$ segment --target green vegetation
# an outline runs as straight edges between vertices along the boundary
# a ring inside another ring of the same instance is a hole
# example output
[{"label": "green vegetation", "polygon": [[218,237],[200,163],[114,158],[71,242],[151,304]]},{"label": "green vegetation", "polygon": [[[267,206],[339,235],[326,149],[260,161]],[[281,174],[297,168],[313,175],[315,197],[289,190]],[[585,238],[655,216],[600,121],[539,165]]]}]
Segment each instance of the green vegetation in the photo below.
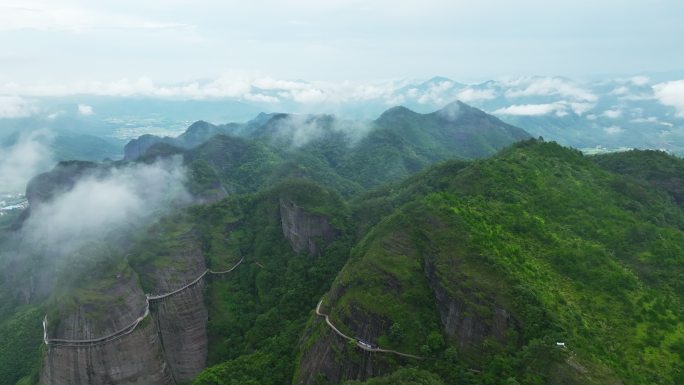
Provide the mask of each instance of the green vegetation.
[{"label": "green vegetation", "polygon": [[364,382],[356,381],[348,381],[343,384],[346,385],[442,385],[445,383],[436,375],[424,370],[420,370],[412,368],[408,368],[404,369],[400,369],[390,375],[378,378],[374,378]]},{"label": "green vegetation", "polygon": [[[579,153],[551,143],[529,141],[516,145],[489,159],[466,166],[452,163],[437,167],[392,189],[384,206],[391,214],[380,219],[353,251],[351,260],[336,279],[327,304],[335,324],[354,335],[362,325],[373,325],[382,321],[384,333],[372,337],[384,347],[437,358],[419,365],[439,375],[447,383],[495,384],[509,379],[523,383],[610,383],[620,378],[626,384],[680,384],[684,367],[679,351],[684,329],[681,276],[684,272],[681,251],[684,246],[684,213],[664,192],[639,181],[606,172]],[[444,330],[437,314],[448,306],[443,300],[435,305],[435,289],[464,310],[451,321],[458,325],[470,322],[486,325],[480,334]],[[507,327],[492,328],[502,308],[511,316]],[[558,340],[566,343],[567,349],[555,347]],[[375,223],[376,215],[360,214]],[[406,203],[396,210],[394,200]],[[401,339],[397,337],[396,325],[400,325]]]},{"label": "green vegetation", "polygon": [[349,232],[344,206],[337,195],[305,181],[289,181],[262,193],[228,199],[214,205],[195,209],[196,218],[203,218],[199,230],[206,235],[205,252],[209,255],[217,253],[211,235],[222,232],[228,236],[226,242],[218,248],[232,248],[245,257],[244,265],[228,279],[213,281],[208,288],[207,297],[210,311],[209,326],[209,362],[211,366],[196,379],[195,384],[231,384],[235,383],[278,384],[288,383],[295,369],[293,358],[297,353],[297,342],[306,323],[309,313],[323,293],[327,290],[335,275],[344,263],[350,246],[348,238],[341,236],[324,247],[323,256],[318,258],[304,254],[296,255],[282,235],[279,211],[280,199],[292,200],[312,214],[325,215],[341,234]]},{"label": "green vegetation", "polygon": [[42,353],[40,347],[42,343],[42,313],[38,308],[26,306],[16,310],[14,314],[0,323],[0,370],[0,384],[14,384],[23,378],[26,383],[37,383],[38,370]]},{"label": "green vegetation", "polygon": [[[185,284],[187,273],[202,268],[225,270],[244,257],[244,263],[230,275],[208,278],[205,294],[209,338],[208,367],[193,382],[197,385],[252,384],[287,384],[309,375],[319,384],[375,385],[388,384],[684,384],[684,253],[683,160],[655,151],[637,151],[588,157],[577,151],[535,139],[517,143],[486,159],[481,158],[528,134],[464,105],[457,103],[433,114],[417,114],[401,107],[390,110],[373,123],[370,134],[353,145],[329,115],[316,117],[329,129],[300,147],[278,136],[285,115],[261,116],[270,122],[234,128],[246,137],[216,136],[191,150],[181,150],[164,143],[155,144],[139,161],[180,153],[189,171],[188,190],[208,203],[178,209],[142,230],[132,227],[105,241],[87,243],[55,268],[55,288],[46,302],[23,305],[11,289],[12,277],[0,274],[0,384],[34,383],[40,358],[40,322],[47,311],[52,329],[81,306],[91,321],[105,319],[109,304],[125,300],[112,289],[124,281],[137,292],[153,292],[160,276]],[[295,204],[302,227],[330,225],[332,236],[312,239],[321,253],[296,253],[285,235],[280,210],[292,210]],[[312,310],[323,297],[323,309],[344,333],[366,339],[385,348],[425,357],[424,361],[360,351],[353,343],[342,342]],[[96,167],[89,163],[63,163],[56,172],[35,182],[69,186],[77,174]],[[43,249],[25,257],[30,269],[9,265],[17,275],[28,275],[50,254]],[[4,231],[0,243],[12,242]]]},{"label": "green vegetation", "polygon": [[629,151],[600,155],[593,157],[597,164],[604,168],[613,172],[631,177],[636,179],[645,181],[656,188],[667,192],[680,205],[684,205],[684,164],[680,158],[666,153],[662,151],[646,150],[633,150]]},{"label": "green vegetation", "polygon": [[[242,136],[218,135],[185,153],[184,157],[191,170],[190,188],[195,193],[202,191],[208,192],[221,186],[229,193],[242,193],[255,192],[275,185],[288,178],[309,179],[334,190],[346,197],[357,196],[366,189],[407,177],[437,162],[453,158],[472,159],[485,157],[516,141],[531,137],[524,130],[508,125],[481,111],[457,102],[431,114],[419,114],[402,107],[391,108],[368,126],[368,136],[357,138],[343,132],[346,126],[353,124],[328,115],[295,116],[286,114],[275,114],[247,124],[245,129],[235,129],[231,132]],[[297,130],[291,127],[297,120],[306,125],[310,139],[301,145],[295,143],[297,138],[286,136]],[[155,158],[163,150],[170,152],[173,148],[167,145],[156,148],[159,143],[149,149],[141,159]]]}]

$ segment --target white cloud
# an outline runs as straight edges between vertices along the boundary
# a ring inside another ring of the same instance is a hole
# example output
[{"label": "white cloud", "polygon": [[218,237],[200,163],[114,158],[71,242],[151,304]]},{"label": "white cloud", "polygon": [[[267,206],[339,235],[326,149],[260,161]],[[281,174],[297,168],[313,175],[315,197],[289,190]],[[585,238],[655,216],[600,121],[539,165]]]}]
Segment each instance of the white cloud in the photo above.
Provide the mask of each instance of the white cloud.
[{"label": "white cloud", "polygon": [[64,115],[65,115],[65,111],[61,110],[48,114],[46,117],[46,119],[50,120],[54,120]]},{"label": "white cloud", "polygon": [[30,219],[24,225],[25,234],[36,244],[48,246],[52,250],[63,253],[68,253],[87,242],[98,240],[123,227],[134,225],[144,225],[145,221],[157,215],[159,210],[165,210],[179,203],[188,202],[189,196],[184,188],[185,172],[180,157],[151,164],[137,164],[84,175],[70,190],[56,196],[53,200],[32,206]]},{"label": "white cloud", "polygon": [[661,121],[656,117],[654,116],[650,116],[652,117],[644,118],[640,118],[632,119],[631,122],[638,123],[658,124],[664,126],[668,127],[672,127],[674,126],[672,123]]},{"label": "white cloud", "polygon": [[27,117],[36,114],[38,110],[33,103],[19,96],[0,96],[0,118],[18,118]]},{"label": "white cloud", "polygon": [[619,96],[626,95],[630,92],[629,88],[625,86],[619,86],[611,91],[610,94]]},{"label": "white cloud", "polygon": [[650,78],[646,76],[635,76],[630,79],[633,84],[638,86],[642,86],[646,85],[650,82]]},{"label": "white cloud", "polygon": [[255,102],[266,103],[277,103],[281,101],[276,97],[262,94],[247,94],[243,96],[247,100]]},{"label": "white cloud", "polygon": [[79,115],[87,116],[95,114],[92,106],[84,104],[78,104],[77,109]]},{"label": "white cloud", "polygon": [[61,5],[54,2],[43,0],[3,0],[0,4],[0,31],[24,30],[61,31],[80,32],[97,29],[132,29],[153,30],[186,29],[192,28],[191,25],[180,23],[160,21],[126,13],[120,13],[73,5]]},{"label": "white cloud", "polygon": [[621,127],[617,126],[609,126],[611,127],[606,127],[604,128],[604,132],[610,135],[613,135],[618,134],[624,131]]},{"label": "white cloud", "polygon": [[589,103],[572,102],[567,104],[571,107],[570,108],[575,114],[580,115],[580,116],[593,109],[594,105],[595,104]]},{"label": "white cloud", "polygon": [[572,100],[579,101],[594,102],[597,100],[597,96],[585,89],[569,81],[559,78],[522,78],[512,81],[507,82],[509,86],[513,86],[518,88],[512,88],[505,92],[506,97],[511,98],[533,96],[561,96]]},{"label": "white cloud", "polygon": [[417,101],[421,104],[433,104],[440,105],[450,101],[453,99],[453,93],[451,92],[455,84],[454,82],[446,80],[440,81],[430,85],[430,87],[418,97]]},{"label": "white cloud", "polygon": [[299,147],[322,137],[326,134],[332,132],[342,133],[353,141],[357,141],[366,135],[370,128],[370,125],[361,121],[350,121],[333,118],[333,119],[322,118],[324,119],[312,118],[308,115],[303,115],[291,114],[286,117],[276,122],[276,134],[279,139],[284,141],[295,147]]},{"label": "white cloud", "polygon": [[477,101],[490,100],[495,98],[496,94],[494,90],[490,89],[482,89],[466,88],[456,93],[456,98],[464,103],[468,103]]},{"label": "white cloud", "polygon": [[321,103],[327,100],[327,96],[322,90],[314,88],[298,90],[291,90],[290,94],[293,100],[300,103]]},{"label": "white cloud", "polygon": [[366,84],[353,84],[349,82],[344,82],[336,93],[349,95],[349,99],[359,101],[378,99],[384,99],[388,102],[404,100],[404,95],[395,95],[394,92],[398,86],[393,82],[382,82]]},{"label": "white cloud", "polygon": [[603,116],[607,118],[614,119],[620,118],[622,115],[622,111],[618,109],[614,109],[612,110],[607,110],[602,113],[602,117]]},{"label": "white cloud", "polygon": [[495,114],[519,116],[539,116],[554,113],[558,116],[563,116],[567,115],[567,104],[562,102],[555,102],[557,103],[537,104],[511,105],[511,106],[499,109],[493,112]]},{"label": "white cloud", "polygon": [[252,86],[265,90],[299,90],[303,89],[310,88],[309,84],[302,82],[283,80],[267,77],[265,78],[257,78],[252,82]]},{"label": "white cloud", "polygon": [[681,80],[671,81],[657,84],[652,87],[653,88],[655,97],[664,105],[674,107],[677,111],[677,115],[684,118],[684,79]]},{"label": "white cloud", "polygon": [[48,132],[42,131],[36,131],[22,135],[16,143],[8,147],[0,148],[0,179],[0,193],[23,193],[26,187],[26,183],[34,176],[39,173],[45,171],[54,163],[48,145],[53,138]]}]

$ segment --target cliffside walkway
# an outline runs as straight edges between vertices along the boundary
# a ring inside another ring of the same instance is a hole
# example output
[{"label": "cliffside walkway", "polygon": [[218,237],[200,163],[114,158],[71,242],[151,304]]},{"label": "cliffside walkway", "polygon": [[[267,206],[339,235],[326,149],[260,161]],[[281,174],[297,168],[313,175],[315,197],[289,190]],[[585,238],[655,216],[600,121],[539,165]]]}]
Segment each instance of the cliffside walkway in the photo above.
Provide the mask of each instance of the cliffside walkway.
[{"label": "cliffside walkway", "polygon": [[179,293],[195,285],[208,274],[213,275],[220,275],[229,273],[236,269],[244,261],[244,256],[231,268],[224,271],[215,271],[207,269],[194,280],[180,288],[168,293],[154,295],[146,294],[145,308],[141,316],[131,323],[121,329],[102,337],[90,339],[54,339],[48,338],[47,329],[47,314],[44,318],[43,323],[44,335],[44,343],[49,346],[72,347],[81,347],[98,345],[110,342],[125,336],[133,332],[137,327],[150,313],[150,302],[156,301],[160,301],[166,298]]},{"label": "cliffside walkway", "polygon": [[357,347],[365,351],[383,353],[388,353],[410,358],[417,359],[425,359],[425,357],[399,352],[394,350],[384,349],[377,347],[375,348],[367,346],[357,339],[346,335],[343,333],[332,324],[328,315],[320,312],[320,308],[323,301],[321,300],[318,304],[315,311],[317,315],[324,318],[328,326],[338,335],[346,340],[355,342]]}]

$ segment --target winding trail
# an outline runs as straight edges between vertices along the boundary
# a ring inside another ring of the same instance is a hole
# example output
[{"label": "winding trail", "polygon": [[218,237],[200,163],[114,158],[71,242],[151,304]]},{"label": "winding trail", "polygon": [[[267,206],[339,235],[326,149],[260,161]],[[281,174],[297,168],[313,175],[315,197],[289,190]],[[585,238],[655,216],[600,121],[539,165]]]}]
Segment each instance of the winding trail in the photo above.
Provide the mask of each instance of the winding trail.
[{"label": "winding trail", "polygon": [[43,327],[44,331],[43,336],[44,343],[51,346],[70,347],[75,347],[94,346],[110,342],[132,333],[143,320],[150,315],[150,302],[163,300],[168,297],[179,293],[191,287],[197,283],[208,274],[215,275],[220,275],[229,273],[236,269],[244,261],[244,256],[231,268],[224,271],[215,271],[207,269],[194,280],[180,288],[168,293],[156,295],[145,294],[146,298],[146,303],[145,308],[141,316],[128,325],[121,329],[102,337],[91,339],[54,339],[48,338],[47,329],[47,315],[45,315],[43,322]]},{"label": "winding trail", "polygon": [[336,334],[345,339],[356,343],[356,346],[365,351],[383,353],[388,353],[410,358],[419,359],[425,359],[425,357],[399,352],[394,350],[384,349],[379,347],[375,348],[369,347],[361,343],[362,342],[343,333],[332,324],[328,315],[320,312],[320,308],[322,304],[323,300],[320,300],[315,310],[317,315],[324,318],[327,324]]}]

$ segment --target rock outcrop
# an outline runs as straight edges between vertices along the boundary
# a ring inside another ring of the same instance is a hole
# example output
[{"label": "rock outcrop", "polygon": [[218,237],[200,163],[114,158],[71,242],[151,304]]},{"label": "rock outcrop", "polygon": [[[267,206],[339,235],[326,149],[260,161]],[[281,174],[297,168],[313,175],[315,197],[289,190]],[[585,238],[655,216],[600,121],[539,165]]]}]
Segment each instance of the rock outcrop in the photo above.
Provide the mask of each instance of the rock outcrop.
[{"label": "rock outcrop", "polygon": [[111,384],[162,385],[175,385],[169,369],[162,357],[161,343],[156,329],[152,323],[148,322],[122,338],[102,345],[83,347],[49,347],[43,366],[40,381],[40,385],[59,385],[63,384],[76,385]]},{"label": "rock outcrop", "polygon": [[[428,281],[434,293],[435,299],[444,331],[447,336],[454,341],[459,350],[479,349],[485,338],[491,337],[501,344],[506,343],[507,331],[517,328],[514,320],[508,311],[493,301],[487,301],[472,295],[466,301],[450,294],[437,276],[434,266],[427,261],[424,266]],[[471,304],[475,304],[480,308],[489,309],[484,316],[483,311],[479,311]]]},{"label": "rock outcrop", "polygon": [[[131,333],[109,342],[84,346],[64,346],[57,344],[49,345],[40,376],[40,385],[46,385],[134,384],[145,385],[167,385],[174,384],[171,372],[163,357],[163,349],[157,329],[148,317]],[[146,307],[145,296],[137,283],[137,278],[133,273],[102,289],[112,300],[107,302],[106,307],[99,303],[98,309],[85,305],[79,305],[47,331],[49,338],[76,340],[98,338],[112,333],[125,327],[142,315]]]},{"label": "rock outcrop", "polygon": [[[159,300],[151,300],[149,308],[150,314],[130,333],[102,343],[73,346],[61,343],[50,343],[40,378],[40,385],[84,385],[89,384],[133,385],[175,385],[190,383],[206,365],[208,344],[206,331],[208,315],[203,296],[204,280],[199,281],[186,289]],[[48,337],[52,339],[81,340],[98,338],[123,330],[144,313],[147,301],[139,283],[139,276],[133,272],[121,274],[112,284],[99,283],[96,295],[106,296],[90,305],[78,305],[48,326]],[[203,255],[189,238],[185,244],[190,246],[183,250],[177,250],[169,257],[171,262],[160,266],[148,265],[139,272],[142,279],[153,283],[152,294],[170,293],[192,282],[206,270]]]},{"label": "rock outcrop", "polygon": [[[294,383],[298,385],[314,385],[319,383],[323,377],[327,384],[340,384],[349,380],[355,380],[364,381],[370,378],[388,374],[394,369],[389,360],[402,362],[405,358],[374,353],[359,349],[353,344],[334,333],[327,325],[323,319],[319,317],[316,321],[315,332],[320,331],[311,346],[307,348],[300,361],[299,374]],[[377,336],[383,334],[390,325],[387,319],[363,312],[354,311],[355,316],[344,320],[345,324],[357,333],[358,337],[371,341],[375,340]],[[340,362],[340,357],[353,357]]]},{"label": "rock outcrop", "polygon": [[[204,279],[196,284],[183,291],[152,304],[152,311],[163,346],[164,358],[178,384],[188,383],[202,371],[206,365],[208,347],[207,332],[208,312],[203,298]],[[165,293],[173,291],[193,280],[206,270],[204,258],[200,251],[193,247],[174,255],[173,259],[185,265],[180,270],[177,266],[154,269],[154,278],[157,282],[154,289],[154,293]],[[190,239],[187,244],[194,244]]]},{"label": "rock outcrop", "polygon": [[306,211],[291,200],[285,199],[280,199],[280,208],[281,222],[284,236],[289,242],[293,250],[297,253],[306,252],[313,256],[320,256],[321,252],[321,246],[333,240],[336,235],[336,231],[329,222],[327,218],[321,215],[310,213]]}]

